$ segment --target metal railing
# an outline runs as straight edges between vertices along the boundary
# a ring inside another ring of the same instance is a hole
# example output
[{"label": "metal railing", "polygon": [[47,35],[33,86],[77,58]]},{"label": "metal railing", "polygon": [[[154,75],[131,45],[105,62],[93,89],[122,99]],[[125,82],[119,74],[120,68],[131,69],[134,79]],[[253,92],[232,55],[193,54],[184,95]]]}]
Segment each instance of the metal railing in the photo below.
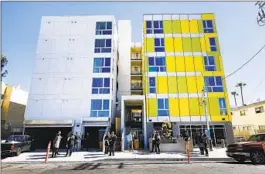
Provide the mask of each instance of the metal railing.
[{"label": "metal railing", "polygon": [[131,89],[142,89],[142,83],[131,83]]},{"label": "metal railing", "polygon": [[141,60],[141,55],[139,54],[133,54],[131,57],[132,60]]},{"label": "metal railing", "polygon": [[141,68],[139,67],[133,67],[131,70],[131,74],[141,74]]}]

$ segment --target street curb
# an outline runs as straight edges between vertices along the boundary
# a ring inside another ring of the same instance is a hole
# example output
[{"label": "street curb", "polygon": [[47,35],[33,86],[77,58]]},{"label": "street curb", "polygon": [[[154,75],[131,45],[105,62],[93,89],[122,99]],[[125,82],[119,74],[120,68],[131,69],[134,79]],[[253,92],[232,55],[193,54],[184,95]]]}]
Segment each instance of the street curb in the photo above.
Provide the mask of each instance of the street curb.
[{"label": "street curb", "polygon": [[[151,161],[149,160],[156,161],[179,161],[184,162],[182,161],[187,161],[187,158],[129,158],[123,159],[119,158],[115,159],[109,159],[107,158],[103,160],[99,160],[102,161],[109,161],[107,162],[112,161],[135,161],[133,160],[140,161]],[[190,158],[191,163],[192,161],[196,161],[213,162],[233,162],[235,161],[231,158]]]}]

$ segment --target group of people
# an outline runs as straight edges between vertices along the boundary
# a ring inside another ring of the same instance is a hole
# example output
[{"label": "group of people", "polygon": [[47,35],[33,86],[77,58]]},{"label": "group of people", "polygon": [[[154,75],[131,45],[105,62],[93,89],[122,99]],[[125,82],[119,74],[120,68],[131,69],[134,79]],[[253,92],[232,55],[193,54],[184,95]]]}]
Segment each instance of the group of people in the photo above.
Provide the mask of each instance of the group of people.
[{"label": "group of people", "polygon": [[159,145],[160,147],[160,142],[161,138],[159,132],[154,130],[153,129],[152,137],[151,135],[152,141],[152,148],[151,153],[155,151],[157,154],[160,154],[160,149]]},{"label": "group of people", "polygon": [[[75,135],[73,132],[70,132],[68,135],[66,142],[66,156],[71,156],[72,154],[72,152],[77,151],[80,149],[80,144],[82,148],[83,146],[88,144],[88,140],[89,134],[87,133],[86,137],[80,137],[76,131]],[[61,131],[59,131],[56,135],[52,143],[52,157],[57,157],[55,156],[59,155],[59,150],[62,138],[64,138],[61,135]]]},{"label": "group of people", "polygon": [[115,131],[110,132],[112,133],[108,132],[104,139],[105,143],[105,154],[108,154],[109,152],[109,156],[113,155],[114,156],[115,149],[115,145],[117,138],[117,137],[114,132]]},{"label": "group of people", "polygon": [[195,140],[200,150],[201,155],[205,155],[204,154],[207,156],[209,155],[207,147],[208,143],[208,138],[205,133],[197,133]]}]

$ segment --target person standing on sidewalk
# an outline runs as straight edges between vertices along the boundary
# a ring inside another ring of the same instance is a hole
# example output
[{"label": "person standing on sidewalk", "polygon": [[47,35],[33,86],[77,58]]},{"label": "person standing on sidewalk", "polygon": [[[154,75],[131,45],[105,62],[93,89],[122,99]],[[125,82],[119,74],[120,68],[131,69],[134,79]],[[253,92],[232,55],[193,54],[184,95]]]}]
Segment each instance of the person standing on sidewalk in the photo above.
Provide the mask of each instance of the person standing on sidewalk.
[{"label": "person standing on sidewalk", "polygon": [[75,139],[75,137],[73,133],[70,133],[72,134],[68,137],[66,145],[67,150],[66,153],[66,158],[68,155],[69,153],[69,156],[71,156],[73,151]]},{"label": "person standing on sidewalk", "polygon": [[154,129],[151,137],[152,139],[152,148],[151,153],[154,152],[154,148],[156,153],[157,150],[156,149],[156,143],[155,138],[156,132]]},{"label": "person standing on sidewalk", "polygon": [[109,131],[105,137],[104,141],[105,145],[105,152],[104,150],[105,154],[107,154],[109,153],[109,145],[111,144],[109,144],[111,136],[110,132]]},{"label": "person standing on sidewalk", "polygon": [[89,148],[89,133],[87,133],[85,137],[85,145],[87,152]]},{"label": "person standing on sidewalk", "polygon": [[79,150],[80,138],[77,132],[76,131],[75,138],[74,147],[74,151],[78,151]]},{"label": "person standing on sidewalk", "polygon": [[202,156],[204,153],[205,150],[205,155],[208,156],[209,156],[207,146],[208,138],[204,132],[202,135],[203,148],[203,152]]},{"label": "person standing on sidewalk", "polygon": [[53,141],[53,148],[52,157],[56,157],[57,154],[58,156],[58,151],[60,146],[61,138],[62,140],[61,132],[59,131]]},{"label": "person standing on sidewalk", "polygon": [[116,136],[114,132],[115,131],[112,131],[111,136],[109,140],[109,148],[110,152],[109,150],[109,156],[113,155],[114,156],[115,149],[115,145],[117,137]]},{"label": "person standing on sidewalk", "polygon": [[161,138],[159,133],[157,132],[156,131],[155,137],[156,151],[157,154],[160,154],[160,148],[159,145],[160,147],[160,142]]},{"label": "person standing on sidewalk", "polygon": [[129,151],[133,151],[133,137],[131,132],[129,132],[128,136],[127,134],[127,138],[129,149]]}]

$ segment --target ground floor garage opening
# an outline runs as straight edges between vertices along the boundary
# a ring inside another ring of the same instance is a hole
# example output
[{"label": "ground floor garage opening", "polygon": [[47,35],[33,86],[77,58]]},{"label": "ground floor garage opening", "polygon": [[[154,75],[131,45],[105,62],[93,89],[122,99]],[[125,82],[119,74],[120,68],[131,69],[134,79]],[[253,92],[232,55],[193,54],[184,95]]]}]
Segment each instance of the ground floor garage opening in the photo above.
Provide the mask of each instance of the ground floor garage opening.
[{"label": "ground floor garage opening", "polygon": [[49,142],[50,141],[52,142],[59,130],[60,131],[61,131],[62,134],[61,134],[63,138],[62,139],[60,144],[60,148],[64,149],[66,144],[68,134],[72,131],[72,127],[26,127],[25,129],[25,133],[26,135],[30,135],[34,140],[34,141],[33,145],[35,149],[46,149]]},{"label": "ground floor garage opening", "polygon": [[89,134],[89,136],[87,141],[86,146],[85,148],[98,150],[99,148],[100,150],[100,142],[102,141],[106,127],[85,127],[85,134],[86,136],[88,132]]}]

